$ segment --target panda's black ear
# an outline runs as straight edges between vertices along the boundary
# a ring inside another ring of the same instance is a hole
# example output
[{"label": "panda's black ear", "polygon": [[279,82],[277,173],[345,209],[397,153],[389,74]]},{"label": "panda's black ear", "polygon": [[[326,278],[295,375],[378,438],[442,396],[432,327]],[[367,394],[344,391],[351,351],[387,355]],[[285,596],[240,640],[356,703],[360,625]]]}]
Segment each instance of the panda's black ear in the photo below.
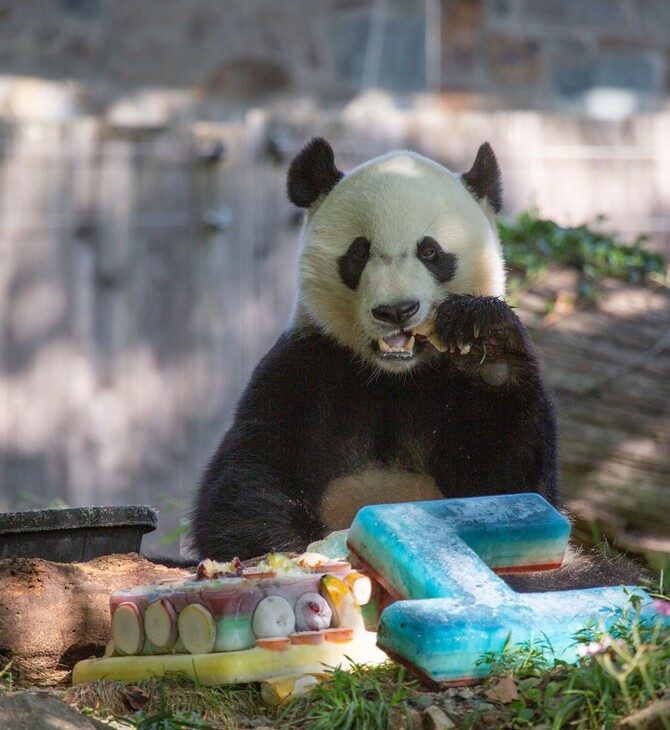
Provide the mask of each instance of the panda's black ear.
[{"label": "panda's black ear", "polygon": [[491,145],[487,142],[480,146],[472,168],[461,176],[464,183],[477,198],[487,200],[495,213],[499,212],[502,206],[502,184],[501,175],[497,160]]},{"label": "panda's black ear", "polygon": [[299,207],[308,208],[320,197],[328,194],[339,180],[343,177],[343,173],[337,169],[334,163],[334,153],[329,143],[321,137],[315,137],[307,143],[290,164],[287,177],[287,190],[290,201]]}]

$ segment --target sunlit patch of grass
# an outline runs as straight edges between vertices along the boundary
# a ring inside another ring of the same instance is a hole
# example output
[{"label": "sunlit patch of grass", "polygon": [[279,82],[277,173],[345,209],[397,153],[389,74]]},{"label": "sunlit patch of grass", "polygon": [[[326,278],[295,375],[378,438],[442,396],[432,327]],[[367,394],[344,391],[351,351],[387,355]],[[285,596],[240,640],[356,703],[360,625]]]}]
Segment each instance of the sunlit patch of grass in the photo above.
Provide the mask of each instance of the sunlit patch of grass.
[{"label": "sunlit patch of grass", "polygon": [[408,701],[417,686],[415,682],[406,680],[404,668],[389,663],[380,667],[371,668],[363,665],[355,666],[347,671],[335,669],[330,677],[315,687],[308,695],[295,699],[286,706],[278,717],[278,727],[302,728],[312,730],[381,730],[391,726],[412,728],[412,722]]},{"label": "sunlit patch of grass", "polygon": [[129,685],[113,681],[104,681],[72,688],[66,698],[82,712],[112,723],[118,728],[134,728],[138,730],[175,730],[183,728],[198,728],[202,730],[233,730],[248,726],[253,717],[255,725],[263,717],[271,727],[317,730],[385,730],[393,721],[393,727],[413,728],[408,700],[419,685],[406,677],[404,669],[391,663],[378,667],[354,666],[348,671],[337,669],[307,695],[286,701],[276,709],[262,703],[259,686],[251,684],[205,687],[187,677],[177,674]]},{"label": "sunlit patch of grass", "polygon": [[[630,594],[628,602],[608,631],[595,625],[586,627],[575,636],[581,659],[576,665],[552,658],[551,647],[544,642],[526,643],[517,645],[507,644],[501,656],[487,655],[481,660],[492,667],[487,686],[495,689],[503,678],[513,678],[514,690],[501,699],[493,695],[498,728],[544,728],[553,730],[568,727],[584,730],[609,730],[624,718],[666,696],[670,683],[670,625],[659,615],[657,619],[642,618],[640,614],[640,596]],[[485,727],[481,713],[472,713],[464,725],[469,728]],[[670,729],[670,719],[661,715],[657,726]],[[664,603],[658,603],[659,610],[665,612]]]}]

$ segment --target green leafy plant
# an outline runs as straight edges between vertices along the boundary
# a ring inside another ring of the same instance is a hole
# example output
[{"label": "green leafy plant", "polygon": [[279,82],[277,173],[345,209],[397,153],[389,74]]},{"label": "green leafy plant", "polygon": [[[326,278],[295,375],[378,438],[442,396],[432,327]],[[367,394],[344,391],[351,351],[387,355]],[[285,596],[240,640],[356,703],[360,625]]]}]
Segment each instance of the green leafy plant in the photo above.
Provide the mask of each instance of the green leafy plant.
[{"label": "green leafy plant", "polygon": [[[617,722],[660,698],[670,685],[670,625],[661,618],[670,615],[670,605],[663,596],[655,598],[659,616],[656,620],[641,617],[641,598],[631,592],[627,605],[619,611],[609,629],[594,625],[587,626],[575,636],[580,662],[574,664],[552,658],[550,648],[541,642],[513,645],[508,641],[501,656],[487,655],[480,661],[491,665],[492,672],[488,682],[494,690],[502,678],[513,678],[515,691],[497,702],[499,728],[539,727],[556,730],[567,726],[585,730],[614,728]],[[481,713],[474,713],[468,720],[467,727],[478,728]],[[661,716],[662,727],[670,729],[670,719]]]},{"label": "green leafy plant", "polygon": [[[404,668],[389,663],[381,667],[371,668],[364,665],[355,665],[348,671],[335,669],[330,677],[319,684],[306,696],[295,699],[287,705],[278,718],[278,727],[305,728],[312,730],[380,730],[390,727],[393,721],[396,727],[402,727],[401,720],[407,716],[408,700],[417,684],[406,680]],[[406,728],[412,725],[405,723]]]},{"label": "green leafy plant", "polygon": [[666,270],[666,264],[662,255],[658,252],[647,250],[645,246],[647,240],[645,236],[639,236],[630,244],[623,244],[616,235],[598,230],[604,219],[600,216],[591,224],[585,224],[575,227],[563,227],[551,220],[539,218],[536,210],[521,212],[514,219],[499,219],[498,227],[507,263],[510,268],[509,287],[512,294],[523,285],[534,281],[554,265],[562,265],[578,269],[582,275],[580,294],[590,299],[597,298],[602,277],[613,277],[640,283],[652,274],[663,276]]}]

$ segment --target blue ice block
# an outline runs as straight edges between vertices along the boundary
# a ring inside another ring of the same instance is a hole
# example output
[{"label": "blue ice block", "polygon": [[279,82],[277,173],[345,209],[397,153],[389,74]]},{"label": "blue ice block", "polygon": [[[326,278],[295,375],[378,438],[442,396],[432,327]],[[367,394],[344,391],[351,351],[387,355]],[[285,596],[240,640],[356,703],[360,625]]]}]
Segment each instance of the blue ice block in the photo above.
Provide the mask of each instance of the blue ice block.
[{"label": "blue ice block", "polygon": [[[491,497],[466,498],[402,504],[368,506],[359,511],[349,531],[348,546],[395,598],[428,598],[460,596],[466,591],[478,591],[482,581],[489,582],[489,590],[507,591],[506,584],[495,576],[486,566],[498,572],[547,569],[561,565],[569,538],[570,528],[568,521],[538,494],[519,494]],[[466,578],[475,581],[470,590]]]},{"label": "blue ice block", "polygon": [[569,536],[569,522],[538,494],[510,495],[364,507],[357,515],[348,534],[349,547],[394,597],[402,599],[384,610],[378,627],[378,644],[384,651],[433,682],[465,681],[486,675],[488,667],[476,663],[487,652],[500,653],[509,637],[513,643],[542,639],[551,646],[554,656],[570,661],[577,658],[574,635],[594,618],[606,625],[615,617],[614,609],[627,603],[629,592],[636,592],[650,603],[647,593],[629,588],[600,588],[536,594],[517,594],[492,571],[555,568],[562,560]]}]

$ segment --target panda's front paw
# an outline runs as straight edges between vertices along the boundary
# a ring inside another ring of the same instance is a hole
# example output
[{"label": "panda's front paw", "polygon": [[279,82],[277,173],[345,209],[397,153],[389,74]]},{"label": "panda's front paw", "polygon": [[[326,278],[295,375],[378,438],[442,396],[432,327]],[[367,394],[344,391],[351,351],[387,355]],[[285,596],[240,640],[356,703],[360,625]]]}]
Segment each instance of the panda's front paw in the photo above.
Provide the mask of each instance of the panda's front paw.
[{"label": "panda's front paw", "polygon": [[434,326],[435,346],[446,354],[461,369],[478,375],[488,384],[498,386],[508,381],[511,360],[528,350],[527,338],[521,322],[509,306],[500,298],[469,295],[454,295],[439,306],[436,312]]},{"label": "panda's front paw", "polygon": [[501,347],[508,346],[513,347],[523,331],[521,323],[510,307],[498,297],[485,297],[470,295],[454,295],[439,306],[436,312],[434,328],[435,333],[446,348],[464,355],[469,354],[473,346],[491,344]]}]

